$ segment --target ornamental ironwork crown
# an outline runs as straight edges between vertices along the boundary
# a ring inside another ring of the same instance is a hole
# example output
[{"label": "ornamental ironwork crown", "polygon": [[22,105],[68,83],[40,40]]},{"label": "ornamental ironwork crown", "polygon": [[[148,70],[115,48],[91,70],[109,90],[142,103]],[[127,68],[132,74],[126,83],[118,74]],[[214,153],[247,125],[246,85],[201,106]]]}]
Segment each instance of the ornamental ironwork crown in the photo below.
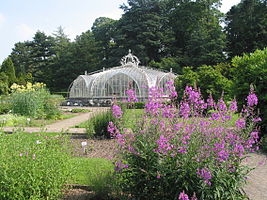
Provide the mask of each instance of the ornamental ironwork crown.
[{"label": "ornamental ironwork crown", "polygon": [[122,58],[120,62],[121,65],[123,66],[128,65],[130,64],[136,66],[137,68],[140,63],[139,59],[131,53],[131,52],[130,48],[129,51],[128,55],[127,55],[123,57]]}]

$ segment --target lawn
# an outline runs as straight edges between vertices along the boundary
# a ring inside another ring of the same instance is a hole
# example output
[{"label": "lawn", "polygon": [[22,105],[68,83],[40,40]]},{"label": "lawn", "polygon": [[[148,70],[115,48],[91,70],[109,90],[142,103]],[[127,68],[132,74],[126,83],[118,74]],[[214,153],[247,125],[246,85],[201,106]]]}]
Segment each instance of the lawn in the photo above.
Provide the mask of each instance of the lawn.
[{"label": "lawn", "polygon": [[[122,119],[120,120],[123,126],[123,127],[128,128],[134,128],[136,124],[142,117],[144,113],[144,110],[142,109],[126,109],[125,113],[124,114]],[[74,126],[74,128],[86,128],[88,127],[88,123],[90,123],[90,120],[83,122],[78,125]]]},{"label": "lawn", "polygon": [[69,114],[65,114],[61,115],[59,119],[33,119],[23,116],[8,114],[0,115],[0,126],[13,127],[42,127],[56,122],[57,121],[71,118],[76,116],[78,116],[72,113],[67,113]]}]

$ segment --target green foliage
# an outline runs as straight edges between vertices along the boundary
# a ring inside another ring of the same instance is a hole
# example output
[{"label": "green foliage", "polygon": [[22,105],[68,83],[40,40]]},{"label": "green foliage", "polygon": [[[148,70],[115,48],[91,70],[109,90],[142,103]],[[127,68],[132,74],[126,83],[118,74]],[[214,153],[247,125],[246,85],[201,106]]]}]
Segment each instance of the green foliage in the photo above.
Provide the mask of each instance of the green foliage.
[{"label": "green foliage", "polygon": [[154,68],[162,69],[163,70],[170,71],[171,68],[173,72],[180,74],[182,73],[182,68],[179,64],[179,60],[177,58],[171,57],[166,57],[168,58],[164,58],[159,62],[152,61],[149,63],[149,67],[150,66]]},{"label": "green foliage", "polygon": [[110,110],[109,111],[105,111],[103,112],[97,113],[88,120],[86,126],[88,136],[91,137],[109,138],[110,138],[110,135],[108,131],[107,130],[108,124],[110,121],[114,121],[114,119]]},{"label": "green foliage", "polygon": [[[114,39],[117,45],[122,51],[123,55],[129,49],[133,49],[133,53],[137,54],[140,60],[143,65],[147,65],[151,60],[159,61],[160,53],[164,54],[164,48],[162,48],[164,44],[164,35],[165,31],[164,27],[164,23],[167,20],[163,17],[164,13],[163,3],[158,0],[149,0],[145,1],[139,0],[128,0],[128,5],[124,5],[120,7],[125,11],[123,15],[117,24],[117,31],[114,36]],[[116,53],[120,55],[121,51]]]},{"label": "green foliage", "polygon": [[261,148],[266,154],[267,152],[267,135],[266,134],[262,137],[261,142]]},{"label": "green foliage", "polygon": [[[49,124],[55,123],[56,120],[54,119],[33,119],[26,116],[22,116],[14,114],[3,114],[5,115],[0,115],[0,120],[1,126],[14,127],[42,127]],[[75,116],[73,115],[62,115],[61,114],[60,119],[68,119]]]},{"label": "green foliage", "polygon": [[169,28],[174,32],[173,34],[175,38],[171,46],[171,51],[174,52],[175,56],[179,58],[181,66],[192,66],[197,67],[204,64],[209,65],[213,65],[224,61],[225,57],[223,54],[223,51],[225,47],[225,35],[222,31],[222,27],[220,25],[220,20],[222,16],[218,9],[219,8],[220,0],[216,0],[210,1],[206,0],[202,1],[180,1],[177,4],[177,0],[169,0],[168,3],[168,10]]},{"label": "green foliage", "polygon": [[267,5],[266,1],[258,0],[243,0],[238,4],[232,7],[230,11],[226,15],[226,19],[225,21],[226,25],[225,29],[227,36],[228,43],[227,44],[227,50],[231,58],[235,56],[240,56],[244,53],[250,53],[258,49],[264,49],[267,45],[267,36],[266,32],[267,28]]},{"label": "green foliage", "polygon": [[8,86],[11,86],[15,81],[16,83],[16,77],[15,72],[14,65],[10,57],[8,57],[8,58],[4,60],[0,69],[0,72],[3,72],[8,78]]},{"label": "green foliage", "polygon": [[4,94],[4,95],[8,93],[9,89],[8,81],[8,77],[4,72],[0,72],[0,95],[3,94]]},{"label": "green foliage", "polygon": [[1,98],[0,101],[0,114],[5,114],[11,111],[12,107],[12,104],[8,102],[1,102]]},{"label": "green foliage", "polygon": [[111,193],[113,189],[113,177],[114,166],[111,161],[101,158],[84,158],[80,157],[78,158],[72,158],[71,162],[72,164],[75,168],[75,175],[74,173],[72,179],[71,183],[74,184],[88,185],[90,188],[95,194],[95,198],[98,199],[106,199]]},{"label": "green foliage", "polygon": [[263,128],[263,133],[266,133],[267,129],[267,71],[267,47],[263,50],[258,50],[253,53],[249,54],[245,54],[241,57],[234,57],[232,61],[233,69],[234,82],[232,90],[236,96],[239,103],[244,103],[244,100],[249,89],[251,84],[255,87],[255,92],[258,96],[259,100],[259,107],[261,116],[263,120],[262,124]]},{"label": "green foliage", "polygon": [[223,92],[227,100],[228,98],[232,96],[231,91],[232,81],[221,74],[222,69],[217,67],[218,66],[202,66],[195,70],[195,71],[191,68],[187,67],[183,69],[183,74],[178,76],[177,75],[176,82],[175,80],[177,90],[179,93],[180,98],[183,96],[182,92],[186,85],[193,86],[197,86],[201,88],[201,92],[204,98],[208,97],[211,92],[213,96],[213,97],[218,100],[221,96]]},{"label": "green foliage", "polygon": [[75,108],[70,111],[73,113],[82,113],[91,112],[91,111],[87,109]]},{"label": "green foliage", "polygon": [[50,93],[45,89],[40,89],[36,90],[32,90],[21,92],[16,92],[12,94],[12,111],[13,113],[34,118],[41,118],[56,119],[60,117],[61,113],[58,108],[59,103],[64,99],[60,96],[56,95],[50,95]]},{"label": "green foliage", "polygon": [[30,199],[49,200],[59,199],[64,185],[69,178],[71,170],[69,162],[69,156],[68,149],[66,145],[66,138],[59,136],[48,136],[37,134],[27,134],[21,133],[5,134],[1,133],[0,138],[1,151],[0,154],[0,175],[1,179],[0,188],[0,200],[26,200]]}]

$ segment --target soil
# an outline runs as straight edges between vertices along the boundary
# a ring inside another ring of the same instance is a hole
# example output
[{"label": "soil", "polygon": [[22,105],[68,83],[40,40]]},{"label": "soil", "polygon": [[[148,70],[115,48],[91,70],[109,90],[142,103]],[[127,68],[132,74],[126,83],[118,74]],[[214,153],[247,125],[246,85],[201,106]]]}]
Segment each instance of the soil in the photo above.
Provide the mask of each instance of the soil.
[{"label": "soil", "polygon": [[[116,154],[117,148],[116,141],[114,140],[103,139],[103,140],[83,139],[71,139],[71,145],[73,149],[72,152],[74,156],[81,156],[91,158],[105,158],[110,160],[114,158]],[[81,145],[82,142],[87,142],[87,144],[85,148],[85,152]]]}]

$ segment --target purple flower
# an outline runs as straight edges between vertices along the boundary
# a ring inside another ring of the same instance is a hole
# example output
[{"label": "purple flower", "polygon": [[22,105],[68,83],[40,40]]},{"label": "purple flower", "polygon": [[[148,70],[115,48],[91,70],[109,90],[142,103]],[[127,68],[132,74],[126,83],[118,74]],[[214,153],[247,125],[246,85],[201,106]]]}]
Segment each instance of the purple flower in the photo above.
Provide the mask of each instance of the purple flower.
[{"label": "purple flower", "polygon": [[224,161],[228,160],[229,156],[229,153],[227,151],[223,150],[222,150],[218,152],[218,155],[219,161],[223,162]]},{"label": "purple flower", "polygon": [[169,142],[169,139],[164,136],[165,135],[160,135],[160,139],[158,140],[157,141],[158,146],[157,150],[154,151],[164,154],[165,154],[169,153],[167,152],[173,149],[173,144],[172,146]]},{"label": "purple flower", "polygon": [[229,108],[230,111],[233,112],[237,112],[237,103],[235,99],[232,101],[231,102]]},{"label": "purple flower", "polygon": [[252,107],[258,104],[258,99],[256,95],[255,95],[253,91],[251,91],[249,95],[247,97],[247,103],[249,107]]},{"label": "purple flower", "polygon": [[189,200],[189,198],[187,194],[186,195],[184,191],[180,193],[178,199],[179,200]]},{"label": "purple flower", "polygon": [[207,105],[210,107],[214,107],[215,104],[213,98],[211,94],[210,94],[208,99],[207,100]]},{"label": "purple flower", "polygon": [[120,135],[120,131],[119,130],[113,122],[109,122],[107,129],[107,130],[110,134],[111,137],[116,137],[119,133]]},{"label": "purple flower", "polygon": [[119,119],[120,118],[121,118],[123,113],[120,107],[121,106],[115,105],[113,105],[112,108],[112,113],[114,117]]},{"label": "purple flower", "polygon": [[210,179],[212,178],[211,172],[207,169],[205,168],[203,169],[197,169],[197,175],[201,178],[203,179],[206,184],[211,185]]},{"label": "purple flower", "polygon": [[227,109],[227,107],[223,99],[222,98],[220,99],[219,100],[217,105],[220,111],[226,111]]},{"label": "purple flower", "polygon": [[128,164],[123,164],[122,161],[119,161],[115,163],[115,167],[114,170],[118,172],[123,170],[124,169],[128,169],[129,165],[128,167]]},{"label": "purple flower", "polygon": [[240,129],[244,129],[246,127],[246,123],[245,119],[241,118],[235,121],[237,122],[235,123],[236,127]]},{"label": "purple flower", "polygon": [[184,118],[188,118],[190,114],[190,107],[188,103],[186,102],[181,102],[180,109],[180,115]]},{"label": "purple flower", "polygon": [[130,102],[136,102],[139,100],[136,98],[135,91],[131,89],[127,90],[126,89],[126,93],[128,97],[127,101]]}]

